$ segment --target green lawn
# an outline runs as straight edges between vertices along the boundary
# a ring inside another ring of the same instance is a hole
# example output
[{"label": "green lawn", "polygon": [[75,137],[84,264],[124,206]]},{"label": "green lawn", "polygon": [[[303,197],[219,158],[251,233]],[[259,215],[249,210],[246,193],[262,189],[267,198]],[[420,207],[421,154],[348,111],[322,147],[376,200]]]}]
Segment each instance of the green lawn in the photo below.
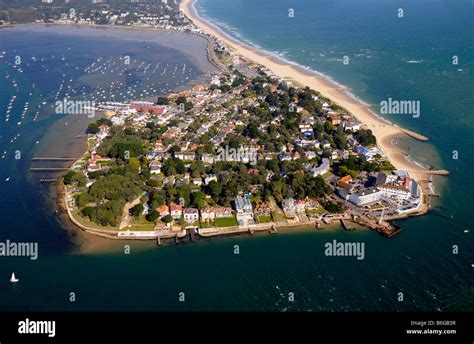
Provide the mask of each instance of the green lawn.
[{"label": "green lawn", "polygon": [[259,223],[267,223],[272,221],[272,219],[271,215],[259,215],[257,219]]},{"label": "green lawn", "polygon": [[139,217],[132,217],[132,226],[135,225],[152,225],[154,224],[148,221],[147,222],[145,215],[141,214],[140,215]]},{"label": "green lawn", "polygon": [[135,231],[153,231],[155,227],[155,225],[153,224],[133,224],[129,227],[126,227],[121,230],[124,231],[128,231],[126,230]]},{"label": "green lawn", "polygon": [[213,227],[213,224],[206,221],[199,221],[199,227],[202,228],[209,228]]},{"label": "green lawn", "polygon": [[215,223],[217,227],[222,227],[237,226],[238,224],[238,223],[235,217],[229,217],[225,218],[221,218],[215,219]]},{"label": "green lawn", "polygon": [[315,209],[308,209],[307,208],[306,213],[308,216],[315,215],[322,215],[328,212],[321,206],[317,206],[319,207]]},{"label": "green lawn", "polygon": [[93,229],[104,230],[118,230],[118,226],[115,227],[111,226],[102,226],[91,221],[88,218],[84,217],[80,214],[80,210],[76,209],[75,209],[71,211],[71,214],[75,220],[76,220],[83,225]]}]

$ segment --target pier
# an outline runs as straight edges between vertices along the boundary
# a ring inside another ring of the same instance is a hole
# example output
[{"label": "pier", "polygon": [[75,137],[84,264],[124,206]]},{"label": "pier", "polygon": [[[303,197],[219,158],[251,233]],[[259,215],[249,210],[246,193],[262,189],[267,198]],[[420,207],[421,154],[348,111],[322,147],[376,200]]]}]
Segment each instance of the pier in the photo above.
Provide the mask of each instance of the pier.
[{"label": "pier", "polygon": [[66,167],[62,168],[57,168],[59,167],[54,168],[50,167],[46,168],[42,167],[43,168],[30,168],[30,171],[35,172],[42,172],[66,171],[70,169]]},{"label": "pier", "polygon": [[46,183],[56,183],[60,182],[60,179],[54,179],[43,178],[39,180],[41,181],[39,182]]},{"label": "pier", "polygon": [[75,161],[79,158],[69,157],[36,157],[31,160],[33,161]]},{"label": "pier", "polygon": [[188,228],[189,235],[191,242],[194,242],[195,240],[195,238],[197,227],[188,227],[187,230]]}]

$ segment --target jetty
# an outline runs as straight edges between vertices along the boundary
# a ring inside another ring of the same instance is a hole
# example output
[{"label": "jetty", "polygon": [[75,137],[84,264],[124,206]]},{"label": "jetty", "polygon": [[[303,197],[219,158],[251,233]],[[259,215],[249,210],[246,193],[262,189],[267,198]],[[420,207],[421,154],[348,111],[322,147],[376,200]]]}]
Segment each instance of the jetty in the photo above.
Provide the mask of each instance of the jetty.
[{"label": "jetty", "polygon": [[48,172],[55,171],[66,171],[70,169],[66,167],[42,167],[40,168],[30,168],[30,171],[35,172],[41,172],[50,171]]},{"label": "jetty", "polygon": [[74,161],[78,160],[78,158],[70,157],[36,157],[31,160],[33,161]]}]

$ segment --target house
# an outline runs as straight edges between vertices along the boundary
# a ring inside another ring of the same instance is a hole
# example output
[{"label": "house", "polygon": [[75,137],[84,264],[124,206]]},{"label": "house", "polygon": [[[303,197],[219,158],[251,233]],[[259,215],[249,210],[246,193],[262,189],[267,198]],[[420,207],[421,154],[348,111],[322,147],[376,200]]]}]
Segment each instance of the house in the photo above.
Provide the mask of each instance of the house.
[{"label": "house", "polygon": [[263,202],[261,202],[257,204],[255,210],[255,215],[258,216],[262,216],[260,215],[267,216],[271,215],[271,210],[268,204]]},{"label": "house", "polygon": [[215,217],[218,218],[232,217],[233,216],[232,211],[232,209],[228,207],[216,207],[214,208],[215,212]]},{"label": "house", "polygon": [[350,201],[358,206],[362,206],[380,200],[383,195],[382,191],[381,191],[374,187],[370,188],[364,189],[350,195]]},{"label": "house", "polygon": [[165,204],[164,204],[159,207],[155,209],[160,215],[162,217],[163,217],[170,214],[169,207]]},{"label": "house", "polygon": [[99,133],[97,134],[100,139],[103,139],[108,135],[110,128],[108,125],[102,124],[104,125],[99,126]]},{"label": "house", "polygon": [[326,140],[325,140],[321,143],[321,147],[324,149],[330,148],[331,146],[330,142]]},{"label": "house", "polygon": [[177,220],[177,219],[181,218],[183,211],[183,207],[174,203],[173,202],[170,206],[170,213],[173,218],[173,219]]},{"label": "house", "polygon": [[280,153],[278,156],[279,160],[281,161],[285,161],[292,160],[292,154],[290,153]]},{"label": "house", "polygon": [[337,180],[336,183],[337,186],[344,187],[348,185],[352,182],[352,176],[348,175],[345,176]]},{"label": "house", "polygon": [[345,200],[349,200],[351,194],[355,186],[355,185],[350,182],[352,182],[352,178],[349,174],[337,180],[335,183],[337,187],[336,191],[339,196]]},{"label": "house", "polygon": [[335,114],[331,114],[329,115],[328,116],[328,120],[334,125],[339,125],[341,123],[341,119],[339,115]]},{"label": "house", "polygon": [[212,207],[207,207],[200,210],[201,216],[201,220],[204,221],[214,220],[216,217],[215,209]]},{"label": "house", "polygon": [[313,151],[306,151],[305,154],[308,160],[310,160],[316,157],[318,155]]},{"label": "house", "polygon": [[375,156],[379,155],[382,156],[382,152],[376,147],[367,147],[359,145],[355,149],[357,153],[363,156],[366,160],[370,162],[370,161],[374,160]]},{"label": "house", "polygon": [[213,164],[214,162],[214,158],[211,154],[203,153],[201,157],[201,161],[205,164]]},{"label": "house", "polygon": [[313,129],[310,123],[306,121],[300,123],[299,128],[302,133],[307,133],[305,132],[312,133],[313,133]]},{"label": "house", "polygon": [[305,212],[306,204],[306,200],[297,200],[295,203],[295,209],[297,213],[303,213]]},{"label": "house", "polygon": [[194,185],[201,186],[203,183],[202,178],[192,178],[192,182]]},{"label": "house", "polygon": [[205,175],[204,178],[204,182],[207,186],[211,181],[216,181],[217,183],[217,176],[213,174],[208,174],[210,175]]},{"label": "house", "polygon": [[196,159],[195,158],[195,153],[193,152],[177,152],[176,154],[175,152],[175,157],[182,160],[187,161]]},{"label": "house", "polygon": [[350,121],[344,121],[342,125],[345,130],[348,131],[354,132],[359,130],[361,129],[361,125],[358,123]]},{"label": "house", "polygon": [[166,147],[167,148],[163,143],[162,141],[157,141],[154,146],[154,150],[157,152],[162,152],[166,151]]},{"label": "house", "polygon": [[246,197],[237,196],[235,199],[235,204],[237,220],[240,226],[241,225],[245,225],[253,222],[253,208],[250,200]]},{"label": "house", "polygon": [[193,223],[199,220],[199,214],[198,209],[194,208],[185,208],[183,212],[184,220],[189,223]]},{"label": "house", "polygon": [[99,161],[111,161],[111,159],[109,158],[104,158],[97,154],[95,154],[89,159],[88,160],[88,172],[92,172],[96,171],[101,170],[101,165],[100,167]]},{"label": "house", "polygon": [[296,208],[295,207],[295,200],[292,198],[289,198],[282,200],[282,206],[283,210],[285,213],[285,215],[294,215],[295,213]]},{"label": "house", "polygon": [[159,174],[161,173],[161,169],[162,165],[160,161],[158,160],[153,160],[149,165],[150,173],[153,174]]}]

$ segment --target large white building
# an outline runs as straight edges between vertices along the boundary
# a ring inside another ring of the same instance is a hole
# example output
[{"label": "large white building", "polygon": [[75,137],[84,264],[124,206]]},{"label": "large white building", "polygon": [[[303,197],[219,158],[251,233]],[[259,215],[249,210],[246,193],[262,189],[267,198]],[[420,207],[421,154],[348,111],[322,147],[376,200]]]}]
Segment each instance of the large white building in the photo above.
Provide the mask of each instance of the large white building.
[{"label": "large white building", "polygon": [[407,187],[403,186],[394,185],[388,184],[378,185],[378,189],[382,191],[383,195],[387,197],[395,197],[399,199],[407,199],[411,196],[411,192],[410,191]]},{"label": "large white building", "polygon": [[358,206],[362,206],[380,200],[383,195],[383,192],[374,187],[370,188],[367,188],[351,194],[350,197],[350,201]]}]

